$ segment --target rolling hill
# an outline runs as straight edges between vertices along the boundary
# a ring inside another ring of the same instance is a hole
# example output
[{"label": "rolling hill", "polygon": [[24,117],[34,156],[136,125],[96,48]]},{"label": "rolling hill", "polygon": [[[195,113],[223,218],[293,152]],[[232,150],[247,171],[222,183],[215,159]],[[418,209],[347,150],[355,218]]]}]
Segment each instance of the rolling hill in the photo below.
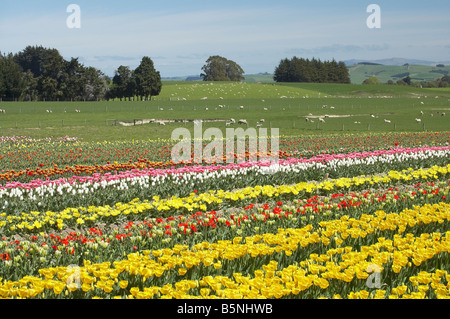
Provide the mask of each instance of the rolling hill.
[{"label": "rolling hill", "polygon": [[422,65],[403,65],[399,66],[395,65],[384,65],[362,64],[357,64],[348,66],[352,83],[357,84],[361,84],[366,79],[370,77],[377,77],[383,84],[390,80],[395,82],[409,75],[412,81],[433,81],[445,75],[450,74],[450,66],[439,67]]}]

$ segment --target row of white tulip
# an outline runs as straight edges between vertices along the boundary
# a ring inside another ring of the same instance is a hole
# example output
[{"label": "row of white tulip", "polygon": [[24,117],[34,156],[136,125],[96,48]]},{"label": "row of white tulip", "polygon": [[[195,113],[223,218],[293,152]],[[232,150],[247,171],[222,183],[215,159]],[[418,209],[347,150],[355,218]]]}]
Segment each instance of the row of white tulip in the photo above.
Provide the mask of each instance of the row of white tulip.
[{"label": "row of white tulip", "polygon": [[213,188],[225,183],[238,185],[239,180],[244,187],[250,180],[255,180],[259,183],[277,184],[285,183],[287,177],[292,181],[297,182],[320,175],[324,172],[339,174],[339,171],[358,166],[364,170],[370,171],[372,168],[389,167],[401,165],[407,166],[413,162],[420,166],[433,164],[439,159],[444,164],[449,162],[450,149],[442,150],[428,150],[408,153],[388,154],[355,158],[342,158],[319,162],[304,162],[289,164],[275,164],[268,166],[249,166],[232,169],[226,169],[198,172],[194,171],[174,174],[167,174],[155,176],[147,175],[141,175],[119,179],[103,180],[97,182],[63,183],[52,183],[34,188],[6,188],[0,189],[0,200],[4,203],[0,206],[4,210],[13,208],[9,205],[14,201],[14,208],[21,207],[28,201],[36,202],[39,207],[44,202],[61,200],[68,197],[77,198],[85,198],[85,196],[92,196],[99,192],[111,194],[111,198],[116,198],[120,201],[119,194],[128,191],[134,196],[138,197],[143,195],[150,196],[163,193],[173,195],[182,192],[192,192],[195,187]]}]

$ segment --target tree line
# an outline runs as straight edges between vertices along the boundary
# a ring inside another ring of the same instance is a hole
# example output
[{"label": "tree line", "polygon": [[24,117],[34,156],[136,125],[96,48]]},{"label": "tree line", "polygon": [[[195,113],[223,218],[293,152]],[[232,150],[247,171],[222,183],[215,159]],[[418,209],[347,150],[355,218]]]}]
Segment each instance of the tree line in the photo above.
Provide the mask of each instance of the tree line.
[{"label": "tree line", "polygon": [[276,68],[274,74],[274,80],[277,82],[295,82],[318,83],[344,83],[348,84],[351,82],[349,72],[344,62],[338,62],[334,60],[328,61],[322,61],[319,59],[309,59],[299,58],[294,56],[294,57],[290,59],[286,58],[280,61],[279,65]]},{"label": "tree line", "polygon": [[[0,100],[45,101],[88,101],[118,99],[122,100],[133,99],[147,100],[160,94],[162,87],[160,72],[155,70],[153,61],[148,57],[143,57],[138,67],[134,70],[127,66],[122,65],[117,68],[113,77],[109,77],[94,67],[85,67],[76,57],[66,61],[56,49],[46,48],[42,46],[29,46],[15,54],[0,54]],[[346,83],[350,83],[349,71],[344,62],[327,61],[294,57],[290,59],[283,59],[275,70],[273,79],[277,82]],[[208,58],[200,76],[205,81],[244,81],[244,70],[235,62],[220,56],[216,55]]]},{"label": "tree line", "polygon": [[159,94],[162,86],[160,73],[155,70],[153,62],[149,57],[143,57],[139,66],[134,71],[127,66],[121,66],[116,70],[113,79],[107,76],[99,70],[93,67],[85,67],[76,57],[66,61],[57,50],[40,46],[27,46],[25,49],[15,54],[0,54],[0,99],[8,101],[20,100],[25,101],[91,101],[118,98],[122,100],[137,97],[146,100]]}]

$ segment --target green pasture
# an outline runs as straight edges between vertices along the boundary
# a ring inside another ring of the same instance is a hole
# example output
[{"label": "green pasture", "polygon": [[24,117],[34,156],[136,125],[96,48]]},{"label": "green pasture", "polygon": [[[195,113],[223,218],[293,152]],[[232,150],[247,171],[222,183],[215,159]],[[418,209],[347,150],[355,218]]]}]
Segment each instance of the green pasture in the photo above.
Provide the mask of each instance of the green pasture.
[{"label": "green pasture", "polygon": [[450,66],[440,67],[421,65],[405,65],[401,66],[381,65],[373,65],[357,64],[349,67],[349,72],[352,83],[361,83],[366,79],[370,77],[377,77],[383,84],[390,80],[396,81],[406,77],[408,74],[414,82],[419,81],[433,81],[439,78],[442,78],[443,75],[450,74]]},{"label": "green pasture", "polygon": [[[221,128],[225,137],[225,128],[238,126],[226,126],[226,122],[232,118],[236,120],[245,119],[254,128],[261,119],[265,120],[262,127],[270,129],[278,128],[281,135],[289,136],[294,135],[344,132],[433,131],[450,131],[450,89],[423,89],[399,86],[379,85],[307,84],[234,83],[179,82],[164,82],[161,94],[150,101],[52,102],[0,102],[0,108],[7,112],[0,114],[0,136],[27,136],[36,138],[68,136],[82,138],[86,141],[145,139],[170,139],[173,129],[181,127],[188,128],[193,136],[194,126],[193,120],[203,120],[203,130],[209,127]],[[163,126],[153,123],[141,125],[121,126],[119,122],[134,123],[143,119],[166,120],[176,120]],[[324,117],[325,123],[318,121],[318,116]],[[421,123],[416,122],[416,118],[421,118]],[[308,123],[305,117],[310,117]],[[246,130],[246,125],[240,126]],[[385,119],[392,123],[385,123]]]}]

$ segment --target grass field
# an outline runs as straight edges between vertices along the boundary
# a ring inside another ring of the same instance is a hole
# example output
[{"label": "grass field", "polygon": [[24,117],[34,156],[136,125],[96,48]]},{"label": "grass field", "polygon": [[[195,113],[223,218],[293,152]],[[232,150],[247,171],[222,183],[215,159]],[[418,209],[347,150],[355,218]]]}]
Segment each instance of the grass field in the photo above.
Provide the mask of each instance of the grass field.
[{"label": "grass field", "polygon": [[[226,123],[230,118],[247,120],[250,127],[255,127],[259,119],[265,119],[264,128],[278,128],[281,135],[317,134],[343,132],[422,131],[448,131],[450,127],[448,119],[450,115],[450,89],[423,89],[399,86],[382,86],[326,84],[311,84],[229,83],[181,82],[170,81],[164,83],[162,93],[151,101],[50,102],[2,102],[0,108],[7,110],[0,117],[0,134],[4,136],[29,136],[35,138],[66,136],[75,136],[88,141],[170,138],[172,131],[178,127],[194,128],[193,120],[219,120],[215,122],[204,123],[202,128],[217,127],[225,131]],[[153,124],[130,126],[112,125],[119,121],[132,123],[139,119],[191,120],[191,122],[168,123],[164,126]],[[326,115],[325,122],[319,122],[317,117]],[[421,123],[416,122],[415,118],[421,118]],[[306,122],[308,115],[312,121]],[[384,123],[386,118],[392,123]],[[447,111],[447,116],[441,115]],[[76,108],[82,112],[75,112]]]}]

